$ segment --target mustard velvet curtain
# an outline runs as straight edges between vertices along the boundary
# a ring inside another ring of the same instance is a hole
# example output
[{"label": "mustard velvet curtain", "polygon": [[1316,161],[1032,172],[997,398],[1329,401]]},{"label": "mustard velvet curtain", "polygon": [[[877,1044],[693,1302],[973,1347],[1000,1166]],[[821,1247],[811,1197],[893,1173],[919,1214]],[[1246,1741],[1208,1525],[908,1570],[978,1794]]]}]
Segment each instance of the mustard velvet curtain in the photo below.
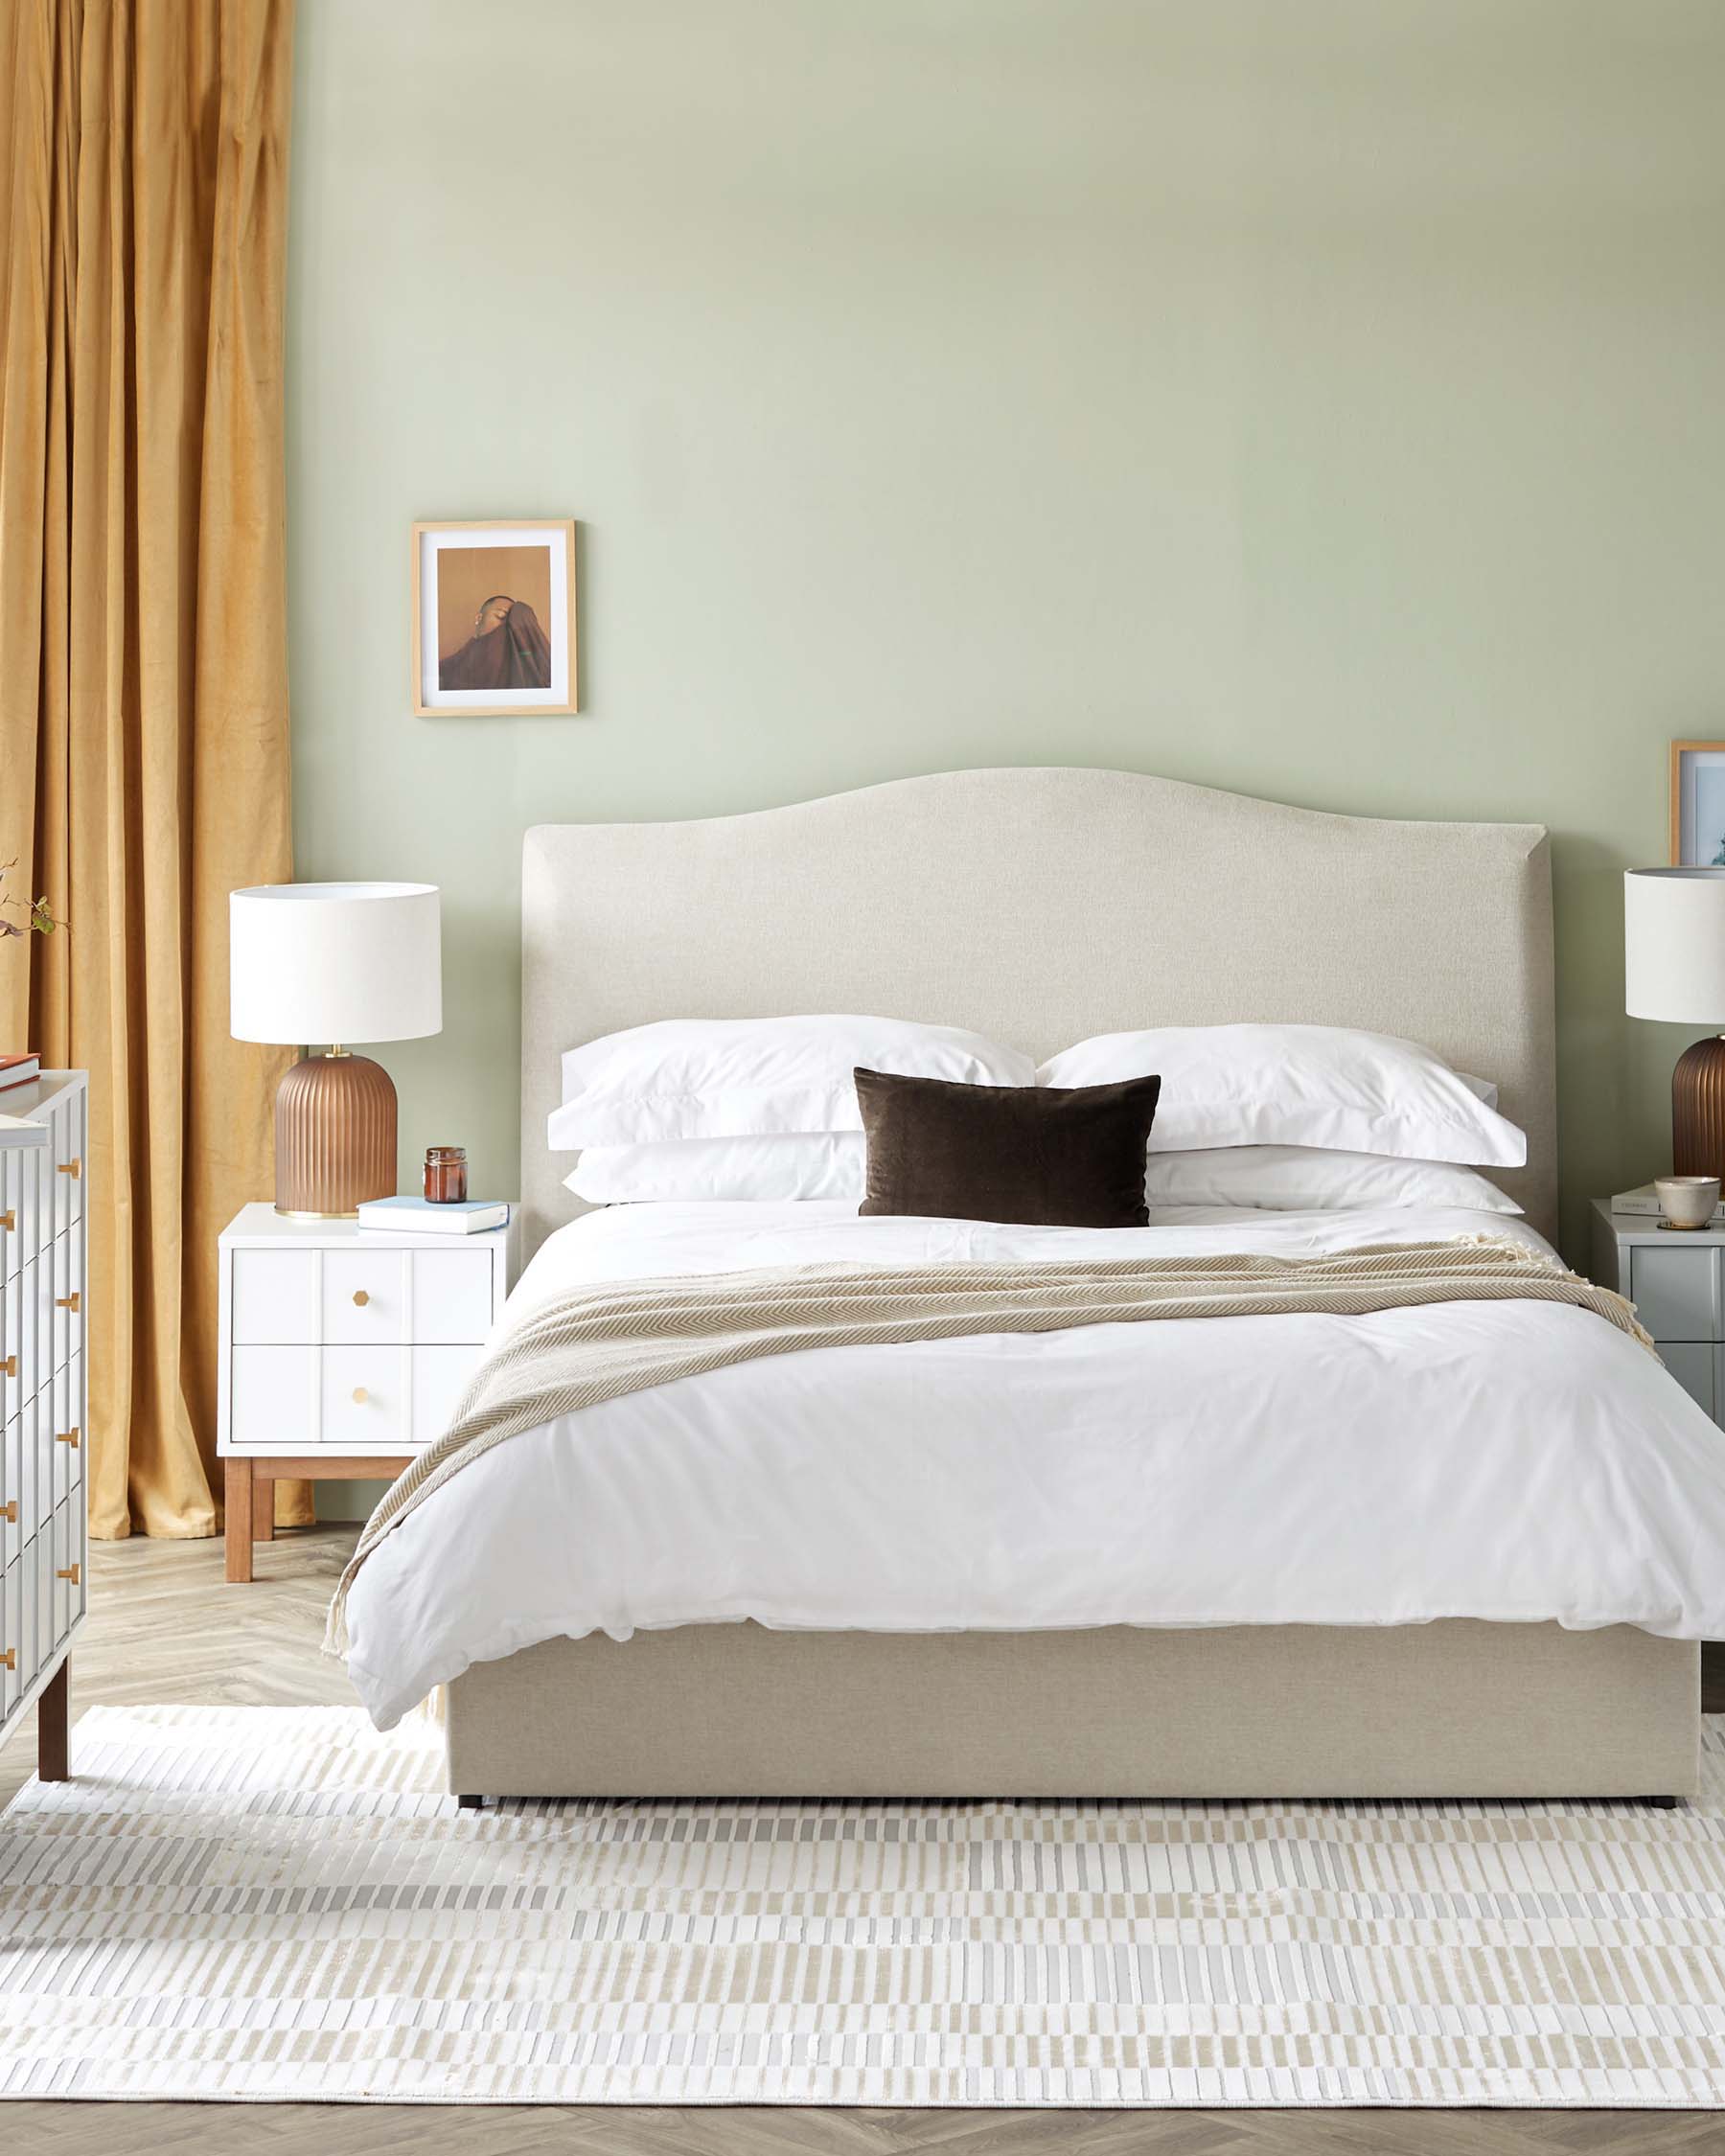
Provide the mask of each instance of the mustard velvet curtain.
[{"label": "mustard velvet curtain", "polygon": [[[271,1190],[272,1094],[286,1057],[228,1039],[226,914],[231,886],[291,877],[286,654],[282,332],[292,0],[3,0],[0,31],[0,862],[16,860],[8,889],[51,894],[70,934],[0,941],[0,1044],[90,1070],[90,1511],[93,1534],[196,1537],[216,1531],[217,1234],[241,1203]],[[310,1518],[308,1490],[277,1486],[280,1518]]]}]

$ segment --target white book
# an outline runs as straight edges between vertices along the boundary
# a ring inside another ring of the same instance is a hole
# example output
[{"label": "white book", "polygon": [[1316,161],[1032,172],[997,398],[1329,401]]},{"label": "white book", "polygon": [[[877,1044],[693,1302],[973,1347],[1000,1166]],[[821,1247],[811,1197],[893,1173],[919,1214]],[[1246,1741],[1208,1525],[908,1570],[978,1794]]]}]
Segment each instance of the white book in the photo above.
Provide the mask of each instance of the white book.
[{"label": "white book", "polygon": [[[1610,1203],[1611,1213],[1641,1217],[1662,1217],[1662,1210],[1654,1185],[1650,1182],[1635,1189],[1613,1197]],[[1714,1212],[1712,1226],[1725,1226],[1725,1201]]]},{"label": "white book", "polygon": [[507,1203],[476,1201],[454,1203],[430,1203],[422,1197],[403,1195],[361,1203],[356,1209],[359,1231],[401,1233],[469,1234],[506,1226],[511,1213]]}]

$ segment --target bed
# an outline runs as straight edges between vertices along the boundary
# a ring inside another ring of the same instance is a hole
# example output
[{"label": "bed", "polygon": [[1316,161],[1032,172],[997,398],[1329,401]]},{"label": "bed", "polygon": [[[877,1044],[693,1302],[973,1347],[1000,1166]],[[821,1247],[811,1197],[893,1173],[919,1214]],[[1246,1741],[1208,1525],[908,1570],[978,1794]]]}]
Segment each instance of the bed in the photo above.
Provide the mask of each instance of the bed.
[{"label": "bed", "polygon": [[[1536,826],[1392,822],[1315,814],[1144,776],[1075,768],[941,773],[759,814],[683,823],[536,828],[524,839],[522,1175],[529,1250],[580,1212],[543,1138],[564,1049],[656,1018],[854,1010],[968,1025],[1041,1056],[1107,1028],[1258,1020],[1373,1028],[1424,1042],[1457,1068],[1487,1074],[1529,1140],[1528,1166],[1496,1175],[1538,1233],[1553,1232],[1555,1193],[1551,902],[1546,835]],[[467,1665],[446,1689],[449,1788],[480,1796],[1376,1797],[1687,1796],[1697,1786],[1698,1645],[1564,1603],[1568,1624],[1384,1608],[1368,1621],[1062,1621],[917,1630],[772,1628],[746,1619],[538,1639]],[[1651,1365],[1635,1412],[1698,1447],[1676,1387]],[[1598,1456],[1588,1472],[1608,1495],[1612,1463]]]}]

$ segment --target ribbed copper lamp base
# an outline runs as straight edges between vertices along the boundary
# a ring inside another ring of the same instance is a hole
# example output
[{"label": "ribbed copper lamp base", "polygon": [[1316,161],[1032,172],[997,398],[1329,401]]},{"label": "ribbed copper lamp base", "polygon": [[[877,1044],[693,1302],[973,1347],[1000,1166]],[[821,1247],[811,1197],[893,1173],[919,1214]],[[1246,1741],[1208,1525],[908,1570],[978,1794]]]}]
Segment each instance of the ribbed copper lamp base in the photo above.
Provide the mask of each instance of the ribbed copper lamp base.
[{"label": "ribbed copper lamp base", "polygon": [[352,1217],[361,1202],[395,1194],[397,1164],[397,1094],[388,1073],[373,1060],[345,1053],[305,1057],[288,1071],[279,1089],[275,1110],[276,1211],[289,1218],[324,1219]]},{"label": "ribbed copper lamp base", "polygon": [[1725,1038],[1714,1035],[1694,1043],[1676,1063],[1672,1082],[1672,1134],[1673,1174],[1725,1177]]}]

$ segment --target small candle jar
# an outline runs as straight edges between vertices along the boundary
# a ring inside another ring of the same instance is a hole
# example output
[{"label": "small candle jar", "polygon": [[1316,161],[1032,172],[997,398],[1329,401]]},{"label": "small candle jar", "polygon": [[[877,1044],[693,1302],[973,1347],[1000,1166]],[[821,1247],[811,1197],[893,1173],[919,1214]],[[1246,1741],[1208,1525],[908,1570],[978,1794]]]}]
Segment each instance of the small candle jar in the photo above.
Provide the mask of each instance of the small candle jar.
[{"label": "small candle jar", "polygon": [[424,1196],[430,1204],[461,1204],[467,1199],[467,1158],[464,1147],[435,1146],[426,1149],[424,1178]]}]

